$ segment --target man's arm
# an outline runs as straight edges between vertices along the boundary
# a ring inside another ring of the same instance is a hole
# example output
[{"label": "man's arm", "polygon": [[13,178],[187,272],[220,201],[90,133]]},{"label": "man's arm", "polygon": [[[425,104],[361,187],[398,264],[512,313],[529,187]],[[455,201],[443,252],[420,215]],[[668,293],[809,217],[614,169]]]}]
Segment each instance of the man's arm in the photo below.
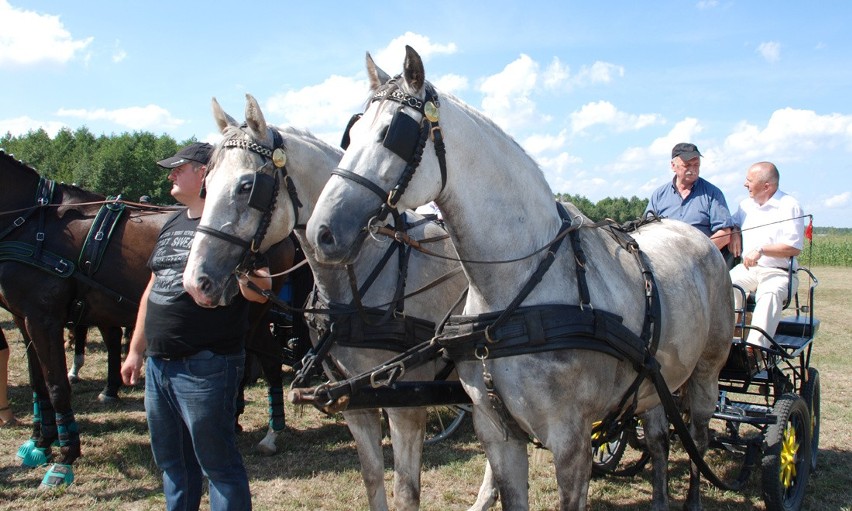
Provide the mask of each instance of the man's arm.
[{"label": "man's arm", "polygon": [[710,237],[710,239],[719,250],[721,250],[728,246],[731,240],[732,236],[732,228],[723,228],[714,232]]},{"label": "man's arm", "polygon": [[152,274],[148,284],[142,295],[133,333],[128,350],[128,354],[121,368],[121,374],[123,382],[127,385],[135,385],[139,380],[144,359],[144,353],[147,346],[147,340],[144,327],[147,313],[147,307],[148,297],[153,286],[155,277]]}]

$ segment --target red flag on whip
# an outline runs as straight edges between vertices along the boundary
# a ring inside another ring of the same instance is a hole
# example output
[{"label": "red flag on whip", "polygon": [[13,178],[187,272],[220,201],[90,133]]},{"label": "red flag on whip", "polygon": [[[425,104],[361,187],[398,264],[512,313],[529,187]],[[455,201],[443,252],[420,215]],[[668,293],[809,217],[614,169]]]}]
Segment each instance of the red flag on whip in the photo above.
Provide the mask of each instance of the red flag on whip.
[{"label": "red flag on whip", "polygon": [[810,216],[809,223],[805,230],[804,235],[809,241],[812,241],[813,231],[813,218],[814,217]]}]

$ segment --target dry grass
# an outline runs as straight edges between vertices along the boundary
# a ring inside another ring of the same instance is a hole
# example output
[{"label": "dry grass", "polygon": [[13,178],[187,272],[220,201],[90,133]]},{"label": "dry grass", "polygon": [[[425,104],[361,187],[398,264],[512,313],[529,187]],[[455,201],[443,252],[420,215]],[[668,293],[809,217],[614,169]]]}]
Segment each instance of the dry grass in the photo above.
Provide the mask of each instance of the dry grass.
[{"label": "dry grass", "polygon": [[[81,429],[84,455],[75,465],[76,483],[64,490],[45,492],[36,489],[45,470],[20,468],[13,454],[28,435],[28,428],[0,429],[0,450],[6,453],[0,466],[0,509],[31,510],[55,509],[124,510],[163,508],[160,478],[151,460],[140,389],[125,390],[122,404],[108,408],[95,400],[105,380],[105,354],[102,344],[93,335],[82,383],[75,386],[74,403]],[[297,410],[287,407],[289,431],[279,443],[282,453],[268,458],[255,455],[252,448],[266,432],[265,389],[259,385],[248,390],[249,403],[240,442],[249,472],[255,510],[338,510],[367,509],[354,443],[340,417],[326,417],[312,409]],[[852,325],[852,268],[816,268],[820,283],[817,293],[817,316],[823,320],[811,364],[820,370],[822,381],[822,428],[819,472],[811,478],[805,510],[852,511],[852,492],[849,476],[852,471],[852,355],[848,354]],[[464,509],[474,501],[485,463],[468,421],[452,440],[426,448],[424,458],[422,510]],[[606,478],[593,480],[590,487],[590,509],[623,511],[647,509],[650,498],[648,471],[631,479]],[[3,312],[0,319],[12,346],[11,395],[16,415],[26,422],[31,419],[30,396],[20,338]],[[557,505],[557,493],[549,453],[531,450],[530,498],[533,509],[554,509]],[[705,484],[704,499],[706,510],[763,510],[758,470],[744,492],[722,492]],[[680,507],[687,483],[687,458],[682,450],[675,446],[671,471],[673,506]],[[733,467],[730,456],[714,450],[710,458],[717,469]],[[388,444],[385,459],[389,466],[393,458]],[[386,482],[389,488],[391,474],[387,471]]]}]

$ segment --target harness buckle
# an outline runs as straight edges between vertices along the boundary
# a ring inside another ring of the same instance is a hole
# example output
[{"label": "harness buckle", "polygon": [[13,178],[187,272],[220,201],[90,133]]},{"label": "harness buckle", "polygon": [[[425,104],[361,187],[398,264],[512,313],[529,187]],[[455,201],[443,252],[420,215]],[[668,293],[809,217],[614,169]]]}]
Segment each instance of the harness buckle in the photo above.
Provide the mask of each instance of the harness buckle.
[{"label": "harness buckle", "polygon": [[45,233],[43,232],[40,232],[36,233],[36,240],[40,242],[44,241],[45,237]]},{"label": "harness buckle", "polygon": [[[370,374],[370,384],[372,388],[376,388],[385,386],[389,386],[398,379],[403,377],[405,373],[405,367],[401,360]],[[384,381],[377,378],[383,374],[387,374],[387,378]]]},{"label": "harness buckle", "polygon": [[435,134],[437,131],[442,138],[442,130],[440,125],[433,125],[430,130],[430,136],[433,142],[435,141]]},{"label": "harness buckle", "polygon": [[95,235],[93,239],[96,241],[100,241],[103,240],[104,236],[104,232],[102,231],[98,231]]},{"label": "harness buckle", "polygon": [[14,220],[13,224],[15,227],[19,227],[27,220],[23,217],[18,217],[18,218]]}]

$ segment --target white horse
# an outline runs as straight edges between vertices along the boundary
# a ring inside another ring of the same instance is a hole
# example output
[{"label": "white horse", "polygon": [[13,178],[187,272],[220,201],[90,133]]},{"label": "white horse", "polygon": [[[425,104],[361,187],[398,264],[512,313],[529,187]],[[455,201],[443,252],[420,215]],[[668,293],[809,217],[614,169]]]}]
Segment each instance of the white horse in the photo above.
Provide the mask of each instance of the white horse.
[{"label": "white horse", "polygon": [[[206,178],[206,204],[188,261],[184,279],[185,288],[199,303],[212,304],[226,302],[231,293],[226,285],[245,250],[236,240],[224,241],[228,237],[244,240],[253,240],[264,213],[249,206],[252,189],[261,187],[257,173],[278,174],[279,184],[268,228],[259,245],[260,252],[295,230],[312,270],[319,295],[326,303],[349,304],[353,299],[346,269],[317,263],[312,247],[306,241],[300,224],[311,217],[314,204],[343,152],[323,142],[308,132],[293,128],[277,128],[267,124],[255,99],[247,94],[246,124],[242,127],[213,100],[214,117],[224,137],[213,154],[211,169]],[[420,497],[420,467],[427,413],[424,407],[386,408],[394,454],[394,505],[397,510],[418,509]],[[443,276],[448,277],[441,284],[404,300],[404,315],[437,323],[447,313],[467,286],[466,279],[453,260],[428,258],[414,251],[409,258],[406,291],[417,290]],[[384,481],[381,416],[376,408],[342,412],[356,443],[371,510],[388,510]],[[329,352],[335,367],[348,377],[370,370],[395,355],[392,351],[345,346],[335,343]],[[400,272],[394,256],[360,299],[365,307],[385,305],[393,300]],[[388,249],[389,241],[371,239],[353,265],[357,281],[362,285]],[[444,238],[429,245],[430,249],[454,258],[456,253],[442,228],[426,220],[407,232],[414,238]],[[487,509],[496,499],[496,491],[486,466],[486,476],[474,509]],[[434,361],[405,375],[406,380],[434,380],[438,362]],[[286,157],[286,165],[277,169],[273,160]]]},{"label": "white horse", "polygon": [[[528,509],[528,438],[534,437],[553,453],[561,509],[585,511],[592,460],[592,424],[617,408],[637,374],[631,361],[590,349],[564,349],[493,356],[502,346],[501,329],[482,330],[491,320],[480,315],[504,311],[520,295],[522,311],[583,311],[587,314],[615,313],[623,318],[623,325],[638,336],[643,327],[646,310],[645,282],[634,257],[602,229],[581,227],[591,222],[570,205],[571,216],[587,260],[582,267],[566,239],[542,281],[526,295],[519,294],[546,256],[543,252],[524,258],[537,248],[549,246],[564,225],[542,171],[515,141],[484,116],[449,94],[439,94],[427,80],[421,59],[414,50],[407,46],[403,73],[392,80],[366,56],[373,102],[350,132],[351,143],[321,195],[308,224],[307,237],[326,264],[348,263],[357,253],[366,226],[390,207],[406,208],[434,201],[440,208],[471,285],[463,316],[452,318],[474,343],[452,349],[461,380],[474,404],[474,425],[495,475],[504,509]],[[733,330],[732,286],[719,251],[698,231],[684,223],[665,221],[645,224],[634,235],[658,286],[661,316],[654,326],[661,334],[656,356],[670,391],[680,391],[683,411],[689,413],[691,434],[702,453],[706,450],[709,422],[717,400],[719,372],[727,357]],[[652,510],[668,509],[667,483],[668,425],[655,387],[645,379],[637,391],[635,413],[642,413],[654,465]],[[699,473],[693,464],[686,509],[700,510]],[[511,324],[533,340],[543,341],[539,324]],[[591,301],[581,309],[578,287],[586,280]],[[428,134],[418,168],[416,155],[419,131]],[[451,345],[454,338],[445,333],[438,337]],[[510,261],[503,264],[485,264],[481,261]]]}]

